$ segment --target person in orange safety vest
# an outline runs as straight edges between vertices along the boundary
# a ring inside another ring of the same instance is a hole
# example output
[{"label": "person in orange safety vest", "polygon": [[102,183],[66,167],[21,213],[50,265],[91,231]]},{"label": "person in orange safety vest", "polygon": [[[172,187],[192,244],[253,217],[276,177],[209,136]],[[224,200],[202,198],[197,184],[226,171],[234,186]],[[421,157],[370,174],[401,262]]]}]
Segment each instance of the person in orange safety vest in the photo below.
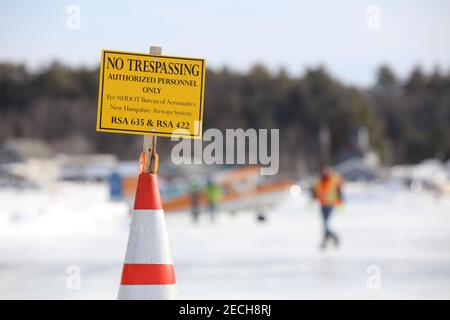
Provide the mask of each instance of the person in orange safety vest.
[{"label": "person in orange safety vest", "polygon": [[321,209],[321,213],[323,224],[323,239],[321,245],[321,250],[325,249],[329,240],[332,240],[335,246],[339,247],[339,239],[335,232],[331,231],[328,223],[334,208],[342,204],[343,200],[341,186],[342,188],[342,180],[340,176],[332,171],[330,168],[324,168],[321,173],[321,177],[314,186],[312,191],[313,197],[319,202]]}]

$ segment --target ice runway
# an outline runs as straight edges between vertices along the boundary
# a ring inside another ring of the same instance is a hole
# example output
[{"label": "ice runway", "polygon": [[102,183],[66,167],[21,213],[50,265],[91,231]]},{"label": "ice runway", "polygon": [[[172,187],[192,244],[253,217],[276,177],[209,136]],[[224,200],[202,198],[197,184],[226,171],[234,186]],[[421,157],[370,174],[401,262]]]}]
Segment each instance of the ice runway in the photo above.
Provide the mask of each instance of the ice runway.
[{"label": "ice runway", "polygon": [[[254,213],[244,213],[233,216],[221,214],[216,224],[211,224],[205,215],[199,225],[193,225],[188,214],[168,215],[167,222],[180,299],[331,299],[335,298],[380,299],[450,298],[450,199],[427,193],[411,193],[392,186],[348,185],[346,191],[348,202],[344,212],[336,212],[331,224],[341,237],[343,246],[320,253],[318,248],[321,227],[317,208],[304,197],[286,197],[286,201],[270,213],[266,223],[257,223]],[[108,202],[106,186],[101,185],[63,185],[53,187],[45,192],[0,190],[0,299],[116,299],[128,234],[127,208],[124,204]],[[66,273],[70,266],[80,267],[81,285],[79,289],[67,285],[71,275]],[[378,289],[370,286],[371,266],[379,269]]]}]

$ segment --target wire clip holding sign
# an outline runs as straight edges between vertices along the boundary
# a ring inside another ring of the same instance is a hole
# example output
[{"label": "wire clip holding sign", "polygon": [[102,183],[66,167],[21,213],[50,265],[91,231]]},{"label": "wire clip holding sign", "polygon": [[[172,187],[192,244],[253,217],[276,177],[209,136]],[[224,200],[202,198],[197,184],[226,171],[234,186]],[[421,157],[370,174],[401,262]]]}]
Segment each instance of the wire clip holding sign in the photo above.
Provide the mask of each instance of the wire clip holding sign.
[{"label": "wire clip holding sign", "polygon": [[156,150],[156,144],[157,140],[156,136],[151,137],[149,136],[144,136],[143,151],[140,156],[140,173],[157,173],[159,164],[159,156]]}]

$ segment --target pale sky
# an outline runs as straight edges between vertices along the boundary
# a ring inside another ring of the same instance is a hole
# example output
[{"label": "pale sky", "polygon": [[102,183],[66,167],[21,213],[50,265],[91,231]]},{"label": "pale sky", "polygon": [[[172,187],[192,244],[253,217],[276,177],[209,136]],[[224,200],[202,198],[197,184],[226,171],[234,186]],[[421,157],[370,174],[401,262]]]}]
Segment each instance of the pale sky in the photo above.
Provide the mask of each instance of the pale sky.
[{"label": "pale sky", "polygon": [[[368,1],[364,0],[342,1],[325,0],[303,1],[243,1],[194,1],[167,0],[163,1],[142,0],[110,1],[44,1],[2,0],[0,14],[0,61],[24,62],[34,68],[46,65],[56,59],[67,64],[93,66],[99,63],[101,49],[147,52],[151,44],[163,46],[163,53],[168,55],[206,58],[208,66],[218,68],[225,65],[240,71],[246,71],[256,63],[263,63],[273,70],[283,66],[291,75],[300,75],[306,68],[323,64],[336,77],[348,83],[366,85],[373,83],[376,67],[382,63],[389,63],[402,78],[416,65],[420,65],[426,70],[432,70],[436,65],[446,72],[450,70],[450,0],[419,1],[415,0]],[[66,11],[72,3],[80,8],[81,29],[72,31],[66,26],[69,15]],[[380,10],[380,31],[367,28],[367,8],[371,5],[377,5]]]}]

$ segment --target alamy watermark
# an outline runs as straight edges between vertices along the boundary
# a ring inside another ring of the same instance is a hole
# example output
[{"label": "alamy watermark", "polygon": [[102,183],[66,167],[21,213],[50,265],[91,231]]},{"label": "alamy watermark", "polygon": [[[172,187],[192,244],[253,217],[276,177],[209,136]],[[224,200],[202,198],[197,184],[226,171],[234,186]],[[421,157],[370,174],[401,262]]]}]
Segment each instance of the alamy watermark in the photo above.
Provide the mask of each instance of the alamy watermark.
[{"label": "alamy watermark", "polygon": [[[226,129],[224,133],[217,129],[213,128],[206,130],[203,134],[203,140],[199,139],[188,139],[172,137],[172,141],[179,141],[172,150],[171,157],[173,163],[178,165],[185,164],[258,164],[262,166],[260,172],[263,175],[275,175],[279,169],[279,129]],[[189,134],[187,130],[179,129],[172,132],[175,134]],[[209,142],[204,148],[203,142]]]},{"label": "alamy watermark", "polygon": [[71,265],[67,267],[66,272],[68,276],[66,281],[66,285],[67,289],[72,290],[80,290],[81,288],[81,270],[80,266],[76,265]]},{"label": "alamy watermark", "polygon": [[381,10],[379,6],[377,5],[371,5],[366,8],[366,16],[367,14],[366,24],[367,28],[372,31],[377,31],[381,30]]},{"label": "alamy watermark", "polygon": [[66,11],[67,15],[66,24],[67,28],[72,31],[81,29],[81,8],[77,5],[72,4],[72,5],[67,6]]},{"label": "alamy watermark", "polygon": [[366,272],[368,276],[366,283],[366,285],[367,289],[372,290],[380,290],[381,288],[381,268],[377,265],[371,265],[367,267]]}]

